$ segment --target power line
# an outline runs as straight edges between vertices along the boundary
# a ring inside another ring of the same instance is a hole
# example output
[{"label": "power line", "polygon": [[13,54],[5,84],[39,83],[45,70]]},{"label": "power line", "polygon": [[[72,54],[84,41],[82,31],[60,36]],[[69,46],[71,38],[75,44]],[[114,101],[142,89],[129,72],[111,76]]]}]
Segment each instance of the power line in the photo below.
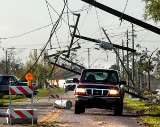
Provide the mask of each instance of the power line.
[{"label": "power line", "polygon": [[[68,1],[66,0],[67,1],[63,0],[64,2],[64,4],[67,8],[67,10],[70,10],[70,12],[74,15],[76,15],[71,12],[71,11],[68,6]],[[69,26],[69,31],[71,35],[70,25],[69,22],[68,23],[62,16],[62,20]],[[59,15],[58,13],[48,1],[46,1],[49,6]],[[76,42],[72,42],[73,44],[78,41],[74,41]],[[69,19],[67,20],[69,21]],[[64,13],[63,12],[63,14],[64,14]],[[57,37],[57,36],[56,35],[56,37]],[[59,46],[60,46],[60,45],[59,44]],[[60,49],[61,49],[61,48],[60,47]]]},{"label": "power line", "polygon": [[[54,26],[51,14],[47,3],[47,0],[45,0],[48,11],[52,25],[53,26]],[[49,43],[50,43],[50,48],[52,49],[51,39]]]},{"label": "power line", "polygon": [[61,18],[62,18],[62,14],[63,14],[65,8],[65,4],[60,15],[53,27],[50,33],[50,34],[49,38],[47,42],[44,46],[44,47],[41,52],[37,59],[30,69],[26,72],[20,80],[24,78],[25,75],[33,69],[42,55],[45,50],[53,35],[57,28]]},{"label": "power line", "polygon": [[[59,16],[61,15],[55,10],[51,4],[47,1],[47,3],[55,13]],[[61,19],[69,26],[69,25],[66,20],[62,17]],[[66,7],[66,4],[65,5]],[[63,11],[63,13],[64,13],[64,12]]]},{"label": "power line", "polygon": [[52,25],[52,23],[49,24],[41,27],[27,32],[17,35],[8,37],[4,37],[0,38],[1,39],[5,39],[3,40],[16,38],[29,34],[32,33],[36,31],[38,31],[44,28],[48,27]]}]

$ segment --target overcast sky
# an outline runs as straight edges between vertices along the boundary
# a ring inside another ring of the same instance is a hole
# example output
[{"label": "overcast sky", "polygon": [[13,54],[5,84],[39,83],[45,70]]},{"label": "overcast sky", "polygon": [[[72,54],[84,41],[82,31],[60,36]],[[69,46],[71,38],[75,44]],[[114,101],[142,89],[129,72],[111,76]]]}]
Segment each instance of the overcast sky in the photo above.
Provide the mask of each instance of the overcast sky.
[{"label": "overcast sky", "polygon": [[[37,49],[40,51],[46,43],[49,37],[52,26],[51,21],[55,23],[59,16],[61,12],[64,5],[63,0],[48,0],[49,13],[45,0],[0,0],[0,36],[1,40],[0,47],[1,47],[0,52],[1,53],[0,60],[6,56],[4,51],[8,48],[15,48],[17,53],[17,57],[25,61],[28,57],[29,52],[33,49]],[[89,5],[81,0],[68,0],[69,13],[68,15],[65,13],[58,27],[57,33],[53,35],[52,42],[52,50],[48,50],[50,54],[54,53],[58,50],[66,49],[67,45],[69,45],[71,39],[69,31],[67,21],[68,23],[67,17],[69,17],[69,21],[70,25],[74,25],[76,21],[77,17],[72,14],[75,13],[79,13],[81,16],[78,24],[78,28],[81,35],[89,37],[96,39],[100,39],[105,37],[105,36],[101,29],[103,27],[106,31],[110,38],[113,43],[121,45],[122,39],[126,42],[126,32],[128,28],[129,33],[131,30],[131,23],[124,21],[120,24],[119,18],[112,15],[108,13]],[[82,40],[80,40],[81,48],[77,52],[79,60],[87,66],[88,66],[88,47],[90,51],[90,64],[93,67],[108,67],[115,63],[115,54],[113,51],[95,50],[99,47],[95,43]],[[135,34],[137,35],[135,39],[135,45],[138,44],[148,48],[148,50],[152,51],[158,47],[159,47],[159,43],[160,37],[156,34],[135,25]],[[128,2],[124,13],[136,18],[144,21],[143,19],[144,7],[144,3],[140,0],[128,0]],[[96,0],[99,2],[119,11],[123,12],[126,4],[127,0]],[[156,24],[152,21],[146,21],[154,26]],[[50,46],[47,46],[47,49],[50,49]],[[65,8],[65,12],[67,12],[67,8]],[[77,47],[76,43],[73,47]],[[74,28],[71,28],[72,33]],[[131,41],[129,45],[131,46]]]}]

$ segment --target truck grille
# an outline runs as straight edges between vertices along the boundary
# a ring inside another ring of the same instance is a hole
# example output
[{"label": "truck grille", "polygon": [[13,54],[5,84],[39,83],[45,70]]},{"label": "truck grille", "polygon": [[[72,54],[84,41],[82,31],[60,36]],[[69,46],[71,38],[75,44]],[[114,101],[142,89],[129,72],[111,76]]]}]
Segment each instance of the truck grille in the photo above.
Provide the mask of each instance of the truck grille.
[{"label": "truck grille", "polygon": [[108,90],[104,89],[88,89],[87,90],[86,89],[87,95],[94,95],[97,96],[95,95],[100,96],[104,96],[108,95]]}]

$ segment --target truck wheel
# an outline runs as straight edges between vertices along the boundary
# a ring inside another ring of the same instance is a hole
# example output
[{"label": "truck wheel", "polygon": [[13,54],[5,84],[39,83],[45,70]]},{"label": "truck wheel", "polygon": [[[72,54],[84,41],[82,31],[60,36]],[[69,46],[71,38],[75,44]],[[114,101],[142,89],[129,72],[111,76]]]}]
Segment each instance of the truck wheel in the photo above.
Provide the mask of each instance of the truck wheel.
[{"label": "truck wheel", "polygon": [[83,104],[81,104],[81,113],[85,113],[85,108]]},{"label": "truck wheel", "polygon": [[74,113],[76,114],[80,114],[81,112],[81,106],[80,102],[77,102],[76,100],[75,104]]},{"label": "truck wheel", "polygon": [[114,115],[119,116],[121,116],[123,112],[123,101],[121,101],[117,103],[116,104],[114,111]]}]

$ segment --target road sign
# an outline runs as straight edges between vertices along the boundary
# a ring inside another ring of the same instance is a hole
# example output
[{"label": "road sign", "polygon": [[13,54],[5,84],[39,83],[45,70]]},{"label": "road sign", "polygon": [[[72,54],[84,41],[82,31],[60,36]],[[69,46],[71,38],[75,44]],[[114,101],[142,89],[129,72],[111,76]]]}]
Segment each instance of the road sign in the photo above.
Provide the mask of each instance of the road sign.
[{"label": "road sign", "polygon": [[26,80],[28,81],[32,81],[34,78],[32,74],[31,73],[27,73],[25,76]]},{"label": "road sign", "polygon": [[33,92],[33,87],[31,86],[10,86],[9,88],[9,92],[11,95],[20,94],[25,95],[34,93]]},{"label": "road sign", "polygon": [[50,94],[50,97],[55,99],[60,97],[59,96],[58,94],[57,94]]}]

